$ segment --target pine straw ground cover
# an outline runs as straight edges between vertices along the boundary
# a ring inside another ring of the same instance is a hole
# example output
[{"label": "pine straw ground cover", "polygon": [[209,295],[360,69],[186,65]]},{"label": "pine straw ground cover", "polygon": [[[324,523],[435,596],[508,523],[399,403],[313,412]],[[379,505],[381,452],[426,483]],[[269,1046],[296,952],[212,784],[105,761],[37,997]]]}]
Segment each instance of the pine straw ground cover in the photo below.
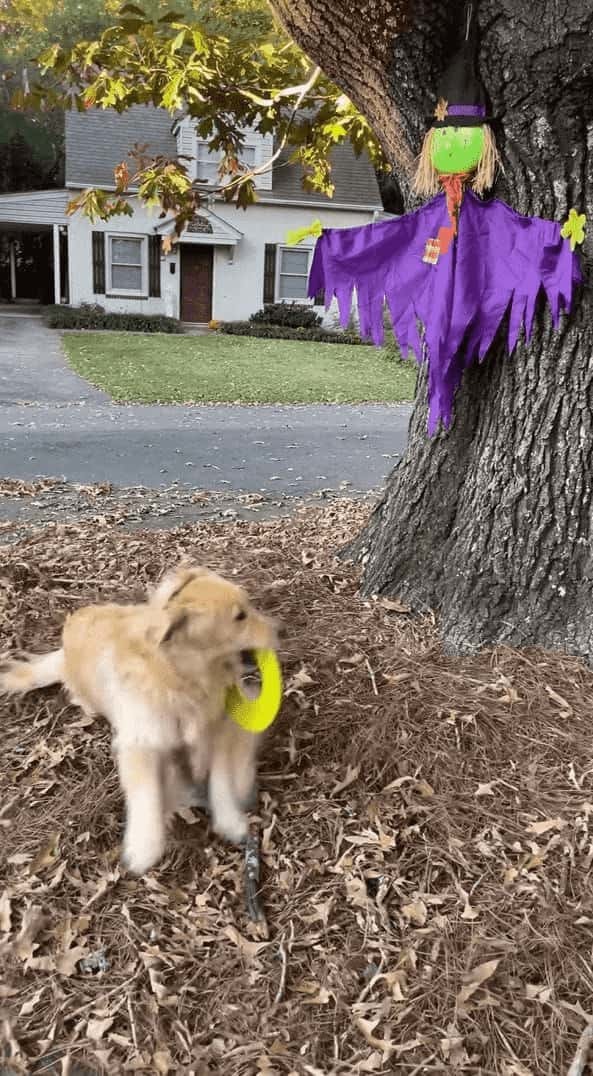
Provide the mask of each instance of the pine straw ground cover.
[{"label": "pine straw ground cover", "polygon": [[396,601],[362,602],[356,595],[356,570],[333,560],[330,552],[357,529],[366,510],[362,504],[342,504],[300,513],[291,521],[212,523],[166,532],[133,535],[107,525],[51,526],[3,550],[0,649],[55,646],[64,614],[90,600],[132,598],[182,556],[238,576],[284,625],[282,655],[288,687],[286,701],[262,760],[259,824],[262,836],[263,888],[270,939],[258,937],[245,912],[242,854],[212,838],[200,813],[188,812],[176,822],[169,853],[159,869],[136,881],[118,866],[122,808],[105,726],[82,717],[56,689],[2,707],[0,985],[6,1067],[12,1071],[68,1073],[80,1065],[95,1071],[279,1076],[312,1074],[457,1072],[519,1076],[565,1073],[593,1008],[593,817],[592,674],[575,660],[550,653],[501,650],[462,660],[443,656],[433,622],[413,620]]}]

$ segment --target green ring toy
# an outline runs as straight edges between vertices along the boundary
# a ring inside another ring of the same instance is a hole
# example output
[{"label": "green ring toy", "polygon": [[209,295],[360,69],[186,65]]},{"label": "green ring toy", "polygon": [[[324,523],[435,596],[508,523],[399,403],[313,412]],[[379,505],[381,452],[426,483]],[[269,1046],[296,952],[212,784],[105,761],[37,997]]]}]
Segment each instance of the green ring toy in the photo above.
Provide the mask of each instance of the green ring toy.
[{"label": "green ring toy", "polygon": [[238,684],[233,685],[228,691],[226,699],[226,709],[228,714],[235,723],[245,730],[255,734],[265,731],[274,721],[280,709],[282,698],[282,678],[280,666],[275,651],[266,649],[257,649],[252,652],[261,678],[261,689],[259,695],[254,699],[245,695]]}]

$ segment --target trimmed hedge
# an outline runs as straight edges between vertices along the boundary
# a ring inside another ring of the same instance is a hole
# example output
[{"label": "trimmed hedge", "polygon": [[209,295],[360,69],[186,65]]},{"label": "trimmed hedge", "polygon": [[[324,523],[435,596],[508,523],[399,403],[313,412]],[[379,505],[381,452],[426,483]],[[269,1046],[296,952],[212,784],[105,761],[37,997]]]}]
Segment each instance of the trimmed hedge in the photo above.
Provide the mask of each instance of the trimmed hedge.
[{"label": "trimmed hedge", "polygon": [[239,321],[222,323],[219,331],[225,334],[270,339],[282,339],[319,342],[333,344],[369,345],[370,341],[364,340],[356,333],[347,331],[339,332],[334,332],[318,328],[297,328],[259,323],[251,321]]},{"label": "trimmed hedge", "polygon": [[281,302],[267,305],[262,309],[250,316],[249,321],[254,324],[260,324],[280,326],[295,328],[316,328],[322,325],[322,318],[314,312],[311,306],[301,303],[293,303]]},{"label": "trimmed hedge", "polygon": [[45,313],[46,322],[49,327],[57,329],[105,330],[156,333],[182,333],[181,325],[177,320],[163,315],[151,315],[127,313],[107,313],[102,307],[83,304],[77,308],[59,305],[46,308]]}]

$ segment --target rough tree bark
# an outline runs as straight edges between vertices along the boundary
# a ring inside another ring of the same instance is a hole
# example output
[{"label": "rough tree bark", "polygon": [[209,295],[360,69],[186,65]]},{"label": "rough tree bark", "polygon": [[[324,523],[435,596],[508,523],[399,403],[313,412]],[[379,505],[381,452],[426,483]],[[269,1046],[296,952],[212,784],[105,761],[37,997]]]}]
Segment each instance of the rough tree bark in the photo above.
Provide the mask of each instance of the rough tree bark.
[{"label": "rough tree bark", "polygon": [[[593,568],[591,499],[593,482],[593,298],[589,284],[591,238],[582,252],[586,284],[577,294],[572,314],[555,333],[542,303],[530,346],[520,345],[511,359],[498,340],[483,363],[468,372],[458,393],[453,427],[430,440],[426,436],[426,378],[421,374],[406,456],[389,478],[382,501],[350,551],[364,563],[364,593],[397,593],[414,607],[439,609],[444,642],[451,651],[470,651],[484,644],[542,645],[563,648],[593,660]],[[480,0],[473,5],[480,29],[480,72],[502,127],[496,131],[506,170],[495,191],[519,211],[562,221],[571,205],[587,213],[593,232],[593,5],[590,0]],[[459,42],[464,4],[435,0],[409,0],[406,25],[392,0],[368,0],[345,8],[340,0],[271,0],[288,30],[315,61],[349,94],[373,125],[401,176],[409,170],[410,150],[401,151],[403,138],[417,152],[439,74]]]}]

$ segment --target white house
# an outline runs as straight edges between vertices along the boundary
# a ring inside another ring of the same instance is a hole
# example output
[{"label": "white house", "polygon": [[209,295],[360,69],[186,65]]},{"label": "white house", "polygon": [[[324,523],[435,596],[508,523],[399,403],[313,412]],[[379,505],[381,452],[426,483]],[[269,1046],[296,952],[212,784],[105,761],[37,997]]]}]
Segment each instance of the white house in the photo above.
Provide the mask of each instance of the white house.
[{"label": "white house", "polygon": [[[244,319],[264,305],[277,300],[304,298],[312,244],[287,249],[284,239],[288,230],[308,225],[317,216],[327,227],[344,227],[370,222],[382,209],[376,178],[368,158],[356,158],[349,145],[336,147],[333,156],[334,198],[302,190],[302,170],[282,155],[270,171],[257,178],[258,203],[243,211],[207,192],[217,181],[218,159],[198,137],[191,123],[184,120],[175,136],[168,112],[148,106],[135,106],[125,113],[96,110],[66,114],[66,189],[0,195],[0,242],[9,255],[3,297],[70,304],[99,303],[108,311],[162,313],[189,322]],[[113,171],[137,142],[149,155],[187,155],[192,177],[205,191],[205,205],[168,254],[163,252],[162,237],[173,225],[145,208],[132,194],[133,216],[92,223],[80,213],[67,217],[67,202],[90,185],[115,190]],[[272,158],[273,138],[252,132],[246,136],[244,163],[259,165]]]}]

